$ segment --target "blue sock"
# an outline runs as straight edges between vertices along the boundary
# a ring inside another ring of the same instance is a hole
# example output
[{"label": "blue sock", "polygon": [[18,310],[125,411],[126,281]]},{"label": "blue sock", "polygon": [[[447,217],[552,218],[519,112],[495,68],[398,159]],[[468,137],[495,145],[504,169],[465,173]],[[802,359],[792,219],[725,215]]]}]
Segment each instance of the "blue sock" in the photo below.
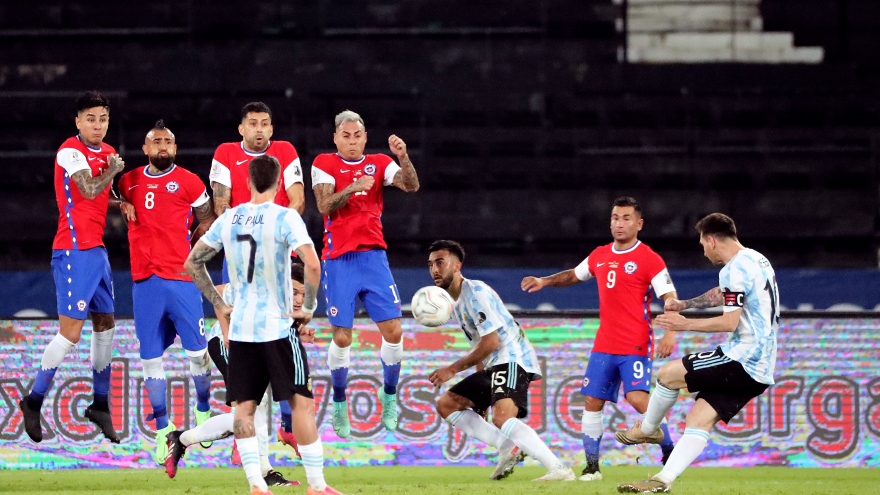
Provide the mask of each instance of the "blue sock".
[{"label": "blue sock", "polygon": [[331,370],[331,377],[333,389],[333,402],[344,402],[346,399],[347,380],[348,370],[347,366],[340,368]]},{"label": "blue sock", "polygon": [[281,422],[283,430],[288,433],[292,433],[292,412],[288,401],[282,401],[278,402],[281,415]]},{"label": "blue sock", "polygon": [[193,382],[195,386],[197,398],[197,410],[201,412],[210,411],[210,403],[209,405],[211,376],[208,374],[203,375],[192,375]]},{"label": "blue sock", "polygon": [[45,395],[52,384],[58,368],[53,368],[46,370],[41,368],[38,372],[33,384],[32,389],[28,397],[28,405],[33,409],[39,409],[42,405]]},{"label": "blue sock", "polygon": [[94,396],[93,403],[98,410],[109,411],[109,393],[111,377],[111,367],[107,366],[100,372],[93,369],[93,390]]},{"label": "blue sock", "polygon": [[156,429],[159,430],[168,426],[167,409],[166,410],[167,383],[166,379],[146,378],[145,384],[153,411],[153,413],[147,417],[147,420],[155,419],[156,423]]},{"label": "blue sock", "polygon": [[601,438],[592,438],[582,433],[582,441],[585,453],[586,460],[588,465],[591,464],[598,463],[599,457]]},{"label": "blue sock", "polygon": [[674,449],[674,444],[669,433],[668,426],[665,421],[660,424],[660,428],[664,435],[664,439],[660,445],[661,449],[664,454],[670,453]]},{"label": "blue sock", "polygon": [[393,365],[387,365],[384,361],[382,361],[384,380],[384,391],[386,395],[392,395],[396,394],[397,386],[399,379],[401,363],[397,363]]}]

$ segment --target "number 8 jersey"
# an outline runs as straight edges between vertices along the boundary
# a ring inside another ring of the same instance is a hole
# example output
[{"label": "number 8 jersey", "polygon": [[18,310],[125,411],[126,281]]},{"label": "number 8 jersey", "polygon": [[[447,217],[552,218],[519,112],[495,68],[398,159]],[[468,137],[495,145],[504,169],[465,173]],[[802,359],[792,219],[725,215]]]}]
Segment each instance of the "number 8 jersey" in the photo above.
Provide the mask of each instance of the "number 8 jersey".
[{"label": "number 8 jersey", "polygon": [[183,267],[190,250],[190,229],[193,222],[192,209],[203,205],[210,200],[205,185],[198,176],[176,165],[166,171],[152,176],[145,165],[125,174],[120,180],[118,188],[123,198],[134,206],[137,219],[128,223],[132,279],[137,282],[155,275],[166,280],[192,281]]},{"label": "number 8 jersey", "polygon": [[293,294],[290,262],[291,252],[300,246],[313,243],[300,216],[296,211],[269,202],[260,204],[244,203],[223,213],[200,240],[215,250],[225,249],[230,281],[224,293],[224,300],[233,307],[229,339],[241,342],[268,342],[290,337],[291,319],[282,315],[291,313]]}]

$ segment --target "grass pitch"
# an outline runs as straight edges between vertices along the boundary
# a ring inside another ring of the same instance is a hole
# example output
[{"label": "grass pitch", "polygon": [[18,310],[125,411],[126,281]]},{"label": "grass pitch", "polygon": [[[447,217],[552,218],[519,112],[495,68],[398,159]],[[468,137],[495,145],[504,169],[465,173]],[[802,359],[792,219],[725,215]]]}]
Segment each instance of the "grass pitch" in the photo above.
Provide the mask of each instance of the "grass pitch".
[{"label": "grass pitch", "polygon": [[[602,467],[605,480],[597,482],[563,482],[539,483],[530,481],[546,472],[542,468],[519,466],[511,477],[500,482],[487,479],[493,468],[449,467],[379,467],[325,468],[325,475],[330,484],[347,495],[445,495],[472,494],[487,495],[614,494],[618,483],[642,479],[656,472],[657,468],[635,467]],[[243,470],[230,468],[204,469],[181,468],[174,480],[168,479],[161,469],[145,470],[0,471],[0,492],[22,494],[116,495],[125,494],[212,495],[249,493]],[[687,495],[719,495],[724,494],[759,495],[863,495],[880,493],[880,469],[729,468],[691,468],[672,487],[672,493]],[[303,468],[282,467],[278,470],[291,479],[298,479],[304,485],[297,487],[274,487],[274,495],[302,495],[306,492]]]}]

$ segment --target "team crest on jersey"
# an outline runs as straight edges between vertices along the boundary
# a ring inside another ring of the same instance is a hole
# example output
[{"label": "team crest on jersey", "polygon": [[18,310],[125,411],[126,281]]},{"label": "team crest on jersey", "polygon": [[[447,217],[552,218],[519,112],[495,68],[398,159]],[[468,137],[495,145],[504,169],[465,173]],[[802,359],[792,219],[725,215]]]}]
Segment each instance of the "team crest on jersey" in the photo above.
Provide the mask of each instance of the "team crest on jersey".
[{"label": "team crest on jersey", "polygon": [[624,272],[627,274],[632,274],[636,272],[637,268],[637,264],[632,261],[628,261],[624,266]]},{"label": "team crest on jersey", "polygon": [[367,164],[364,168],[364,172],[368,175],[373,176],[376,172],[376,167],[374,164],[370,163],[371,164]]},{"label": "team crest on jersey", "polygon": [[331,306],[329,310],[330,315],[335,317],[338,313],[338,309],[334,306]]},{"label": "team crest on jersey", "polygon": [[588,377],[584,377],[582,387],[586,387],[588,386],[590,381]]},{"label": "team crest on jersey", "polygon": [[77,307],[79,311],[83,311],[86,309],[86,305],[87,305],[86,301],[81,299],[77,303]]},{"label": "team crest on jersey", "polygon": [[166,184],[166,189],[169,193],[173,193],[177,192],[179,188],[179,184],[175,181],[171,181]]}]

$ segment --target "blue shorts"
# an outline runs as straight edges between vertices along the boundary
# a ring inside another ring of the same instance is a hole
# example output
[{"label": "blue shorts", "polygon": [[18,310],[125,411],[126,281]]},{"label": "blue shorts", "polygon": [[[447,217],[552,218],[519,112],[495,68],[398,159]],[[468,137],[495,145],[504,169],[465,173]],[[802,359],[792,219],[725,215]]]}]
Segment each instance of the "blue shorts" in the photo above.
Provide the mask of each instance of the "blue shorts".
[{"label": "blue shorts", "polygon": [[86,250],[53,250],[51,264],[56,290],[57,314],[80,320],[86,320],[89,312],[114,314],[114,303],[112,275],[106,249],[101,246]]},{"label": "blue shorts", "polygon": [[385,250],[371,250],[367,251],[346,253],[335,259],[325,260],[323,268],[323,287],[326,300],[328,318],[331,324],[343,328],[349,328],[353,326],[356,298],[361,299],[371,319],[375,322],[380,322],[401,317],[401,304],[398,290],[391,273]]},{"label": "blue shorts", "polygon": [[193,282],[163,279],[154,275],[149,278],[134,283],[132,292],[135,327],[140,346],[140,356],[143,360],[161,357],[166,349],[172,345],[176,335],[180,335],[183,348],[190,351],[198,351],[207,348],[201,293]]},{"label": "blue shorts", "polygon": [[594,352],[590,355],[581,390],[583,395],[617,403],[621,381],[623,384],[625,394],[634,391],[649,391],[651,385],[652,359],[646,356],[634,355],[615,355],[598,352]]}]

